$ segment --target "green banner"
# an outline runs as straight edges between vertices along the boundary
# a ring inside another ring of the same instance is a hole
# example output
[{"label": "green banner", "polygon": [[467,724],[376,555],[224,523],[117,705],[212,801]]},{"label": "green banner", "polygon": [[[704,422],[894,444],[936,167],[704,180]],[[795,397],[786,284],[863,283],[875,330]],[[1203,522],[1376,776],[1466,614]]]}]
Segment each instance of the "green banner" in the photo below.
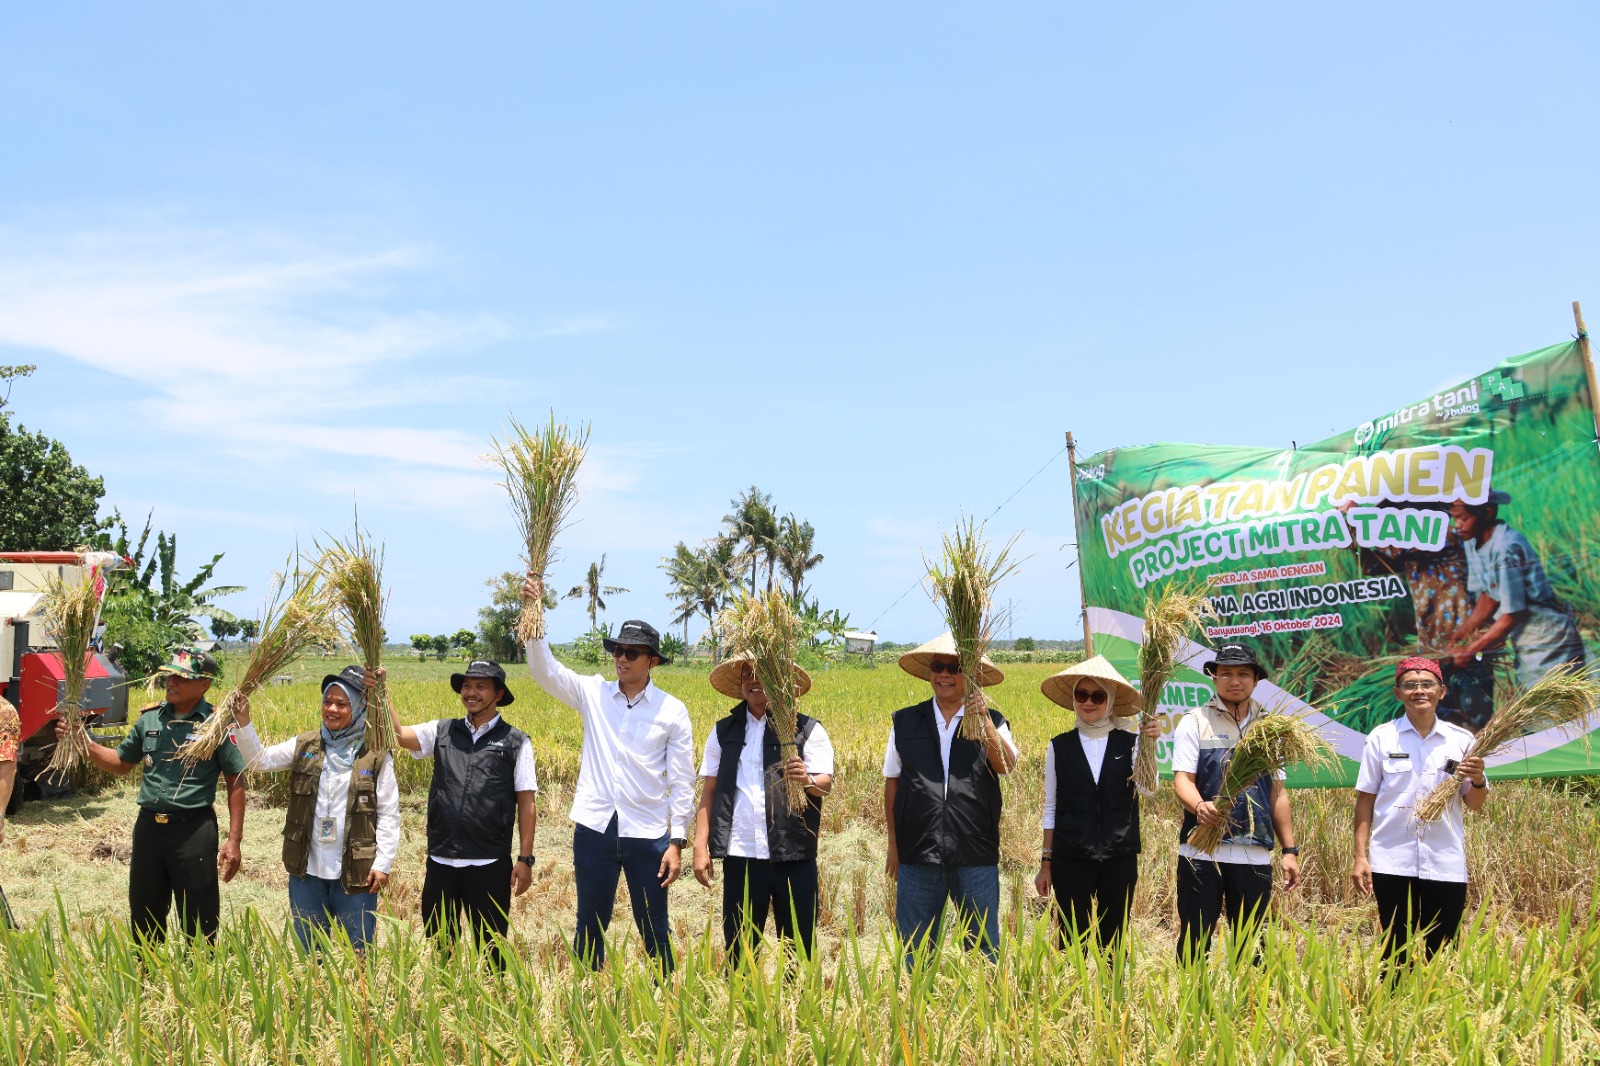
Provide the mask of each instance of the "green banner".
[{"label": "green banner", "polygon": [[[1177,715],[1210,699],[1205,648],[1234,639],[1253,643],[1271,675],[1256,693],[1268,707],[1310,715],[1345,760],[1343,773],[1312,781],[1291,775],[1291,784],[1351,784],[1366,732],[1403,712],[1392,690],[1394,665],[1402,656],[1423,654],[1443,663],[1448,689],[1440,715],[1474,730],[1517,692],[1560,663],[1592,661],[1600,613],[1600,453],[1582,352],[1568,342],[1509,359],[1491,370],[1407,405],[1382,411],[1347,433],[1292,450],[1165,443],[1107,450],[1077,463],[1077,529],[1093,647],[1134,680],[1145,603],[1171,582],[1206,586],[1214,614],[1162,698],[1164,768]],[[1492,778],[1555,776],[1600,770],[1585,743],[1553,732],[1530,735],[1490,763]],[[1248,424],[1250,407],[1274,400],[1264,389],[1240,389],[1238,410],[1215,413],[1231,425]]]}]

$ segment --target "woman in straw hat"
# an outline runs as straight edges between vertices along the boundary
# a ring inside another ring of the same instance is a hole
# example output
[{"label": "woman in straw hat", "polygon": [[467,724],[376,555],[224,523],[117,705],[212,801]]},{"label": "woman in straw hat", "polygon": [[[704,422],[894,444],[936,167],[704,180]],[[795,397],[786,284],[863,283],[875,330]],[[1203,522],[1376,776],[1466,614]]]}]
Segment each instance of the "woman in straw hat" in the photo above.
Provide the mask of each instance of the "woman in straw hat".
[{"label": "woman in straw hat", "polygon": [[[931,684],[931,699],[894,712],[884,763],[888,875],[896,880],[896,923],[909,966],[917,949],[938,943],[945,904],[951,902],[966,925],[964,940],[967,947],[978,945],[991,960],[997,955],[999,894],[999,828],[1002,809],[1000,777],[1013,769],[1018,755],[1006,719],[988,705],[980,688],[999,684],[1005,675],[986,658],[981,660],[978,678],[980,691],[968,692],[952,637],[946,633],[899,658],[901,669]],[[960,720],[967,712],[983,716],[985,739],[980,742],[959,737]]]},{"label": "woman in straw hat", "polygon": [[[831,741],[820,722],[804,714],[796,714],[796,753],[782,760],[776,730],[768,727],[768,699],[748,659],[734,656],[715,667],[708,680],[717,692],[739,701],[708,735],[700,770],[702,788],[695,821],[693,868],[696,879],[709,889],[715,878],[713,858],[724,860],[723,933],[730,961],[742,961],[751,953],[771,911],[778,938],[791,942],[797,939],[806,953],[812,950],[818,899],[817,845],[823,799],[832,788],[834,756]],[[779,785],[782,778],[804,783],[807,802],[803,812],[791,812]],[[808,674],[795,665],[797,695],[804,696],[812,685]]]},{"label": "woman in straw hat", "polygon": [[[1040,688],[1048,699],[1075,712],[1076,727],[1053,738],[1046,753],[1042,857],[1035,883],[1039,896],[1047,896],[1054,885],[1059,937],[1064,948],[1069,936],[1096,935],[1101,945],[1112,946],[1120,937],[1137,881],[1140,846],[1139,791],[1133,781],[1137,723],[1131,717],[1140,711],[1140,695],[1104,656],[1097,655],[1046,678]],[[1160,725],[1152,720],[1141,730],[1147,744],[1160,737]],[[1098,923],[1090,924],[1097,908]]]}]

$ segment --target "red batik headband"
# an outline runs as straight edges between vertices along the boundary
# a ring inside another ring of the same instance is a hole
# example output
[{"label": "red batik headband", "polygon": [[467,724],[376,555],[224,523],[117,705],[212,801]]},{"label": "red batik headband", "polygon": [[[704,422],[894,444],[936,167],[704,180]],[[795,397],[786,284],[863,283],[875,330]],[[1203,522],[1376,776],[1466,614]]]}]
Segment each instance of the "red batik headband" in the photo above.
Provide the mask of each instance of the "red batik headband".
[{"label": "red batik headband", "polygon": [[1424,657],[1414,656],[1402,660],[1396,667],[1395,679],[1397,683],[1409,671],[1422,671],[1430,673],[1443,684],[1442,669],[1436,661]]}]

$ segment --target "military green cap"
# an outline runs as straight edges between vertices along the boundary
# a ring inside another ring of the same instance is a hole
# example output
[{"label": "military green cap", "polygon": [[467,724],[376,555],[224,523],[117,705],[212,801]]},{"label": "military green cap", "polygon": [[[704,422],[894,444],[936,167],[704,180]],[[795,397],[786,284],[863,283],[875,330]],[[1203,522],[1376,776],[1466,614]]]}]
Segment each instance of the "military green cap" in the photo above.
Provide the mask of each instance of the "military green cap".
[{"label": "military green cap", "polygon": [[215,659],[197,646],[181,646],[174,650],[171,660],[160,668],[158,672],[174,674],[189,679],[215,679],[220,677],[221,670]]}]

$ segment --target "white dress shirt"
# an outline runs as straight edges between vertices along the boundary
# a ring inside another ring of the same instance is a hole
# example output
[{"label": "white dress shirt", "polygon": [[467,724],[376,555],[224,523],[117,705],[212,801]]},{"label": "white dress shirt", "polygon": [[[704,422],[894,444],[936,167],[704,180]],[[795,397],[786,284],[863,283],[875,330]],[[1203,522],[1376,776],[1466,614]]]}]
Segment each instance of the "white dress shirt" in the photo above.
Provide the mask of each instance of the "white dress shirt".
[{"label": "white dress shirt", "polygon": [[[1046,747],[1045,766],[1045,786],[1042,828],[1054,830],[1056,823],[1056,800],[1057,786],[1055,752],[1055,746],[1053,742]],[[1108,735],[1093,737],[1078,731],[1081,745],[1090,769],[1093,781],[1098,785],[1107,747]],[[1139,794],[1147,797],[1155,794],[1136,784]],[[1134,754],[1137,759],[1138,745],[1143,742],[1143,737],[1136,737]]]},{"label": "white dress shirt", "polygon": [[[1193,774],[1197,772],[1200,752],[1198,722],[1195,713],[1191,712],[1181,717],[1174,732],[1171,771]],[[1271,865],[1272,857],[1270,849],[1253,845],[1222,843],[1214,855],[1199,851],[1187,843],[1180,843],[1178,856],[1197,860],[1254,865]],[[1239,728],[1240,736],[1258,716],[1261,705],[1253,699],[1249,701],[1249,710]],[[1273,774],[1275,780],[1283,780],[1287,776],[1283,770]],[[1221,811],[1226,818],[1230,812]]]},{"label": "white dress shirt", "polygon": [[[305,875],[335,881],[342,874],[349,788],[352,769],[337,771],[324,762],[315,807],[315,818],[332,818],[334,829],[331,840],[320,841],[313,827]],[[386,755],[379,769],[375,785],[377,806],[376,851],[372,870],[389,874],[397,855],[400,841],[399,796],[392,756]],[[287,770],[292,766],[297,745],[297,738],[264,748],[252,724],[235,727],[234,736],[249,771],[270,772]]]},{"label": "white dress shirt", "polygon": [[[1427,737],[1422,737],[1406,715],[1373,729],[1364,745],[1355,790],[1376,796],[1367,857],[1374,872],[1448,882],[1467,883],[1462,803],[1457,798],[1438,821],[1420,824],[1413,816],[1413,808],[1440,782],[1446,779],[1445,760],[1463,760],[1473,734],[1451,723],[1437,720]],[[1472,787],[1470,782],[1462,782],[1460,794]]]},{"label": "white dress shirt", "polygon": [[526,645],[531,675],[548,694],[580,713],[584,731],[579,773],[570,814],[571,820],[596,832],[605,832],[613,816],[617,818],[619,836],[633,838],[686,837],[695,799],[692,725],[685,704],[649,682],[631,706],[617,683],[596,675],[582,676],[557,661],[542,638]]},{"label": "white dress shirt", "polygon": [[[525,738],[513,768],[513,792],[537,792],[536,769],[531,739]],[[449,719],[424,722],[411,727],[419,742],[419,750],[410,753],[412,758],[419,760],[433,757],[439,731],[454,721]],[[457,868],[493,864],[497,859],[472,859],[439,857],[429,854],[429,861]],[[499,723],[501,716],[497,714],[479,728],[473,728],[467,719],[472,741],[476,742]]]},{"label": "white dress shirt", "polygon": [[[770,859],[770,853],[766,822],[764,744],[767,716],[757,718],[746,709],[745,739],[740,754],[735,783],[736,788],[727,854],[739,858]],[[813,727],[804,744],[804,758],[808,771],[814,775],[832,775],[834,771],[834,753],[831,740],[819,721]],[[700,777],[717,779],[720,769],[723,750],[714,728],[708,735],[700,768]]]},{"label": "white dress shirt", "polygon": [[[951,745],[966,711],[964,706],[947,722],[933,699],[921,706],[930,707],[938,734],[946,789],[948,791],[948,781]],[[902,772],[902,764],[896,745],[894,727],[890,728],[883,768],[883,777],[888,778],[898,778]],[[1014,765],[1018,755],[1008,723],[997,726],[997,730],[1001,743],[1008,754],[1008,761]]]}]

